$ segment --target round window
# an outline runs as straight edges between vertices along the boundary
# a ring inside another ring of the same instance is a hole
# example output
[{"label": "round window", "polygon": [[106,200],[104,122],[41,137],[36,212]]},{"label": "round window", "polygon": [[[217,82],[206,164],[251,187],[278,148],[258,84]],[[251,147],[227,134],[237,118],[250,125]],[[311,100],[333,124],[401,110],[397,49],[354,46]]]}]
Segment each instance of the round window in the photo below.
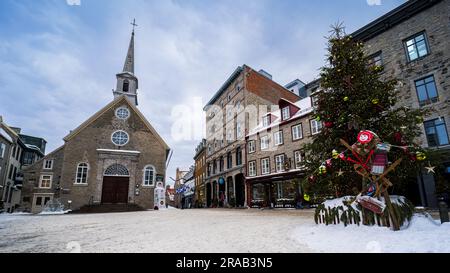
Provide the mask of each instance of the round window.
[{"label": "round window", "polygon": [[129,117],[130,113],[128,109],[126,108],[121,107],[116,110],[116,116],[120,119],[127,119]]},{"label": "round window", "polygon": [[128,134],[124,131],[117,131],[113,133],[111,138],[113,143],[118,146],[122,146],[128,143],[129,139],[129,138]]}]

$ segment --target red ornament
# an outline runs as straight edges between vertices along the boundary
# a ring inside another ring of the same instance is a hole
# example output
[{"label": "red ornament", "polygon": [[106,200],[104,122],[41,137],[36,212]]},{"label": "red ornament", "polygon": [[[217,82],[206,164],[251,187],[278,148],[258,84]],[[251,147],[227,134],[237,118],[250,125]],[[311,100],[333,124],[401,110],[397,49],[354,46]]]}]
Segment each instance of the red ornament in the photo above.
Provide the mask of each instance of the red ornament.
[{"label": "red ornament", "polygon": [[331,159],[327,159],[326,162],[326,166],[327,168],[331,168],[332,167],[332,163]]},{"label": "red ornament", "polygon": [[333,127],[334,123],[330,121],[326,121],[325,123],[324,121],[324,125],[326,128],[330,128]]},{"label": "red ornament", "polygon": [[370,131],[362,131],[358,134],[357,138],[358,142],[362,144],[366,144],[371,142],[372,141],[374,137],[374,133]]}]

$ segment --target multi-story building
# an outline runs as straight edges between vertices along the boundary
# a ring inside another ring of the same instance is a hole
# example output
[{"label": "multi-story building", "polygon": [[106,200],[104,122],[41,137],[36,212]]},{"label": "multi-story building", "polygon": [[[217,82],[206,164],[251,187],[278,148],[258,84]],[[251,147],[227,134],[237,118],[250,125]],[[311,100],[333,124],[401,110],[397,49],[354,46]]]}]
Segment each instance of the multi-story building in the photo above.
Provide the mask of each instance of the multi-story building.
[{"label": "multi-story building", "polygon": [[[14,145],[14,140],[11,136],[11,132],[9,132],[3,129],[3,126],[0,126],[0,213],[3,209],[3,200],[4,191],[6,187],[5,182],[8,174],[9,166],[9,162],[11,151]],[[0,115],[0,124],[4,123]]]},{"label": "multi-story building", "polygon": [[[1,120],[0,125],[1,134],[4,136],[2,138],[8,141],[2,141],[1,146],[4,146],[3,158],[3,174],[0,178],[1,191],[0,202],[3,208],[7,212],[13,212],[20,203],[21,193],[23,181],[23,177],[21,171],[22,163],[22,155],[25,148],[25,145],[20,138],[18,129],[10,127]],[[9,153],[5,153],[7,149]]]},{"label": "multi-story building", "polygon": [[[443,163],[445,167],[447,180],[449,178],[450,168],[450,146],[448,133],[450,129],[450,69],[450,29],[449,25],[450,11],[450,0],[411,0],[376,20],[354,32],[352,36],[357,40],[364,42],[367,55],[370,56],[370,62],[384,67],[384,78],[396,78],[402,81],[399,103],[403,106],[414,108],[433,108],[434,110],[425,120],[422,126],[423,133],[419,140],[423,147],[433,148],[447,155],[447,161]],[[424,206],[437,207],[435,183],[432,173],[422,172],[418,177],[417,181],[411,181],[410,199]]]},{"label": "multi-story building", "polygon": [[182,195],[181,204],[181,208],[193,208],[194,204],[195,193],[196,191],[195,186],[194,173],[195,167],[191,166],[189,170],[183,177],[183,185],[181,193]]},{"label": "multi-story building", "polygon": [[194,157],[195,163],[194,177],[195,183],[195,196],[194,205],[198,207],[202,207],[206,206],[205,190],[205,186],[204,182],[206,174],[206,139],[203,139],[196,148],[196,152]]},{"label": "multi-story building", "polygon": [[285,85],[284,87],[294,93],[301,98],[305,98],[307,97],[306,86],[305,88],[305,83],[298,79],[295,79],[295,80]]},{"label": "multi-story building", "polygon": [[21,134],[19,134],[19,136],[22,141],[25,145],[25,146],[22,157],[22,165],[24,166],[28,166],[33,164],[37,161],[44,157],[45,153],[46,143],[47,143],[45,139],[37,137]]},{"label": "multi-story building", "polygon": [[245,137],[249,130],[257,125],[260,117],[270,111],[276,106],[281,98],[295,102],[299,100],[298,96],[272,80],[272,76],[263,70],[256,71],[244,64],[236,69],[206,105],[204,109],[206,113],[206,134],[207,138],[206,159],[207,168],[206,181],[206,206],[245,206],[246,202],[245,177],[246,166]]},{"label": "multi-story building", "polygon": [[247,195],[248,206],[255,207],[276,207],[295,206],[302,191],[300,183],[300,179],[304,177],[305,171],[304,164],[305,158],[304,145],[311,141],[311,136],[320,132],[321,128],[321,123],[312,118],[313,107],[310,96],[294,103],[284,99],[279,99],[279,109],[264,116],[258,126],[252,129],[246,137],[247,143],[246,155],[247,161],[246,163],[247,167],[246,179],[248,187]]},{"label": "multi-story building", "polygon": [[183,179],[186,174],[189,171],[183,171],[179,169],[181,168],[177,168],[176,171],[175,181],[174,186],[175,195],[174,196],[174,204],[176,208],[181,208],[182,206],[182,200],[183,194],[181,191],[183,187],[184,183],[184,181]]}]

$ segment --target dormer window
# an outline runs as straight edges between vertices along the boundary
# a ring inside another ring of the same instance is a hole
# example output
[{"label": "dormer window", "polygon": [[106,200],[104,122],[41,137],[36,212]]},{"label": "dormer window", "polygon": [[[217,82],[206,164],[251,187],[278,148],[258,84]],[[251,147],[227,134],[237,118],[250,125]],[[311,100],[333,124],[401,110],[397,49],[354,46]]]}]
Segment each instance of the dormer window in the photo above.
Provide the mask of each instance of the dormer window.
[{"label": "dormer window", "polygon": [[282,108],[282,119],[285,120],[289,119],[290,117],[290,111],[289,106]]},{"label": "dormer window", "polygon": [[129,92],[129,82],[128,80],[124,80],[123,85],[123,92]]},{"label": "dormer window", "polygon": [[262,119],[263,128],[264,127],[266,127],[270,125],[270,116],[268,115],[269,116],[264,116]]}]

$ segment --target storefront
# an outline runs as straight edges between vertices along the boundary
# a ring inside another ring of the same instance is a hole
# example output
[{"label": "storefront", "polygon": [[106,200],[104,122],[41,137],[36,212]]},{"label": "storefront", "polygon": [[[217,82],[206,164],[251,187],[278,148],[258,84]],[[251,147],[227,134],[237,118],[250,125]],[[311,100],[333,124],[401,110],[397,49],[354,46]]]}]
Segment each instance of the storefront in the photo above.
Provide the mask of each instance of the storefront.
[{"label": "storefront", "polygon": [[247,178],[247,181],[250,188],[249,195],[249,206],[254,207],[265,207],[282,208],[295,207],[302,193],[301,184],[301,176],[298,174],[291,174],[287,175],[276,175],[254,178]]}]

